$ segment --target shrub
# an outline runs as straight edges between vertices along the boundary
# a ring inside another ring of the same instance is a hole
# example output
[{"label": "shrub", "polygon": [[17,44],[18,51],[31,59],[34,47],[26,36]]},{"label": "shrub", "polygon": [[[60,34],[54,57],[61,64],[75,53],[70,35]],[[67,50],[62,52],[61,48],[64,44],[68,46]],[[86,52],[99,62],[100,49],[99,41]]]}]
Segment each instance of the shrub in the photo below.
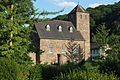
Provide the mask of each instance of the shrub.
[{"label": "shrub", "polygon": [[3,80],[17,80],[18,78],[19,68],[17,64],[18,63],[16,63],[12,60],[10,60],[6,58],[1,58],[0,61],[0,79]]},{"label": "shrub", "polygon": [[66,73],[70,71],[71,69],[71,72],[74,68],[75,69],[79,67],[77,64],[71,63],[66,64],[57,66],[59,65],[42,65],[42,76],[44,80],[53,80],[56,76],[60,76],[61,73]]},{"label": "shrub", "polygon": [[112,72],[113,72],[118,76],[120,77],[120,53],[119,52],[115,52],[111,51],[108,55],[106,59],[105,60],[100,62],[100,70],[103,72],[105,72],[109,74]]},{"label": "shrub", "polygon": [[29,80],[42,80],[41,69],[41,65],[39,64],[36,65],[31,67],[29,71],[29,78],[28,76]]},{"label": "shrub", "polygon": [[101,74],[98,72],[91,72],[83,71],[76,69],[78,70],[75,70],[71,72],[66,75],[65,74],[61,74],[61,76],[57,77],[56,80],[119,80],[117,77],[112,74],[108,76],[107,74]]},{"label": "shrub", "polygon": [[105,73],[105,74],[100,73],[98,69],[98,67],[93,66],[89,63],[87,63],[83,66],[81,67],[83,68],[72,70],[74,71],[70,71],[66,74],[61,73],[61,76],[56,77],[56,80],[118,80],[118,79],[115,75],[111,74],[109,75]]}]

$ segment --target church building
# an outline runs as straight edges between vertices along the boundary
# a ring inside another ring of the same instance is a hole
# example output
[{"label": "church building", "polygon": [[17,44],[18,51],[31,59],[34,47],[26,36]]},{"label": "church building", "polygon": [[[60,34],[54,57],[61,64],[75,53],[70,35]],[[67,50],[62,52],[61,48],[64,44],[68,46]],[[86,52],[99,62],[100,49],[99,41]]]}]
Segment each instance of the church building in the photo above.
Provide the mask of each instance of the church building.
[{"label": "church building", "polygon": [[[47,21],[36,22],[35,26],[38,36],[32,35],[32,41],[33,39],[39,47],[41,51],[42,49],[44,52],[42,54],[38,55],[36,53],[36,57],[31,56],[33,57],[32,58],[36,63],[36,61],[42,64],[47,63],[49,64],[60,63],[62,64],[67,62],[68,60],[69,59],[65,56],[67,51],[66,47],[67,43],[71,41],[72,39],[75,43],[79,44],[83,51],[83,56],[77,55],[83,58],[80,58],[86,60],[90,58],[90,30],[89,13],[79,5],[78,5],[67,15],[69,19],[68,21],[57,20]],[[77,50],[73,52],[76,52],[77,54]],[[36,39],[39,41],[35,41]]]}]

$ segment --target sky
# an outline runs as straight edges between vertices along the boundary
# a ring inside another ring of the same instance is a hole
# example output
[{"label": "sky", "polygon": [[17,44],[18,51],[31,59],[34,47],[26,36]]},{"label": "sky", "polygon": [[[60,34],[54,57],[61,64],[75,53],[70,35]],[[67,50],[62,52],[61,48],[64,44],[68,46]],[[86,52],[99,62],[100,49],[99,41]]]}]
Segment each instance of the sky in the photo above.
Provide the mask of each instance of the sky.
[{"label": "sky", "polygon": [[[36,9],[40,12],[44,10],[51,12],[52,12],[56,11],[54,12],[59,11],[63,9],[64,9],[64,11],[58,14],[54,15],[45,16],[47,18],[52,18],[57,16],[58,15],[68,14],[77,4],[81,5],[84,9],[88,9],[86,8],[91,7],[93,8],[98,6],[101,5],[114,4],[115,2],[119,2],[120,0],[36,0],[36,2],[34,2],[35,9]],[[43,16],[39,16],[42,17],[43,17]]]}]

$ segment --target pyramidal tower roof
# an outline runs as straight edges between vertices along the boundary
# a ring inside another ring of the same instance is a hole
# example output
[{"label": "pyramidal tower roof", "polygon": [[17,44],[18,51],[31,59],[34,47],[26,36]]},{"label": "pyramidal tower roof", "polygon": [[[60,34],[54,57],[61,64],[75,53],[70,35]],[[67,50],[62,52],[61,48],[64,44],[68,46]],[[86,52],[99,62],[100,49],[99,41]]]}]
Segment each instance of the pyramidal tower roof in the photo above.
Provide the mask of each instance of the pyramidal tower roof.
[{"label": "pyramidal tower roof", "polygon": [[78,5],[68,14],[79,12],[87,13],[86,12],[86,11],[82,6]]}]

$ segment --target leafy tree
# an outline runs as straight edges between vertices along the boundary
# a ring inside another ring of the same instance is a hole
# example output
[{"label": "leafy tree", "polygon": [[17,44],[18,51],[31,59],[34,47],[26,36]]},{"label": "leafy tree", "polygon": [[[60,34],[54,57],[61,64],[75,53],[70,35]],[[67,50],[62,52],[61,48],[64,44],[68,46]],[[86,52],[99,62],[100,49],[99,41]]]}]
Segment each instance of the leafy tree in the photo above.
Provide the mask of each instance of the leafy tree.
[{"label": "leafy tree", "polygon": [[90,18],[92,18],[91,24],[96,23],[94,25],[90,25],[91,29],[91,32],[92,34],[96,32],[96,30],[99,26],[97,25],[102,25],[100,24],[105,23],[108,30],[109,28],[110,30],[109,34],[110,33],[114,34],[112,33],[116,34],[114,35],[118,34],[118,30],[120,30],[120,26],[119,28],[120,22],[119,24],[120,17],[120,13],[119,15],[120,11],[120,0],[119,2],[109,5],[101,5],[97,7],[93,8],[87,8],[87,10],[90,14]]},{"label": "leafy tree", "polygon": [[118,35],[116,35],[112,34],[109,39],[109,44],[111,48],[111,50],[106,51],[107,55],[106,59],[101,62],[100,65],[100,70],[107,73],[111,74],[111,72],[113,72],[118,76],[120,77],[120,72],[119,67],[120,69],[120,63],[119,65],[120,61],[120,36]]},{"label": "leafy tree", "polygon": [[5,57],[10,59],[14,59],[17,62],[21,64],[22,63],[24,63],[30,60],[30,59],[27,54],[29,53],[29,50],[31,42],[29,36],[30,38],[30,32],[32,31],[32,27],[34,23],[35,19],[34,20],[35,12],[33,5],[32,0],[5,0],[3,1],[4,0],[0,1],[0,57]]},{"label": "leafy tree", "polygon": [[82,60],[84,57],[83,53],[84,55],[83,50],[80,46],[81,45],[76,43],[72,40],[65,45],[66,49],[66,53],[63,55],[66,56],[68,59],[68,61],[73,62],[78,62],[82,61]]},{"label": "leafy tree", "polygon": [[19,71],[19,69],[18,64],[17,64],[13,61],[6,58],[2,58],[2,60],[0,57],[0,79],[3,80],[14,80],[18,79]]},{"label": "leafy tree", "polygon": [[63,14],[65,15],[59,15],[56,17],[52,19],[54,20],[63,20],[68,21],[69,20],[67,14]]},{"label": "leafy tree", "polygon": [[119,58],[120,54],[120,36],[118,35],[113,34],[109,34],[109,31],[111,30],[107,30],[105,26],[106,25],[101,25],[100,28],[98,28],[96,33],[97,34],[93,35],[93,39],[98,43],[99,43],[102,48],[102,50],[106,51],[105,52],[105,55],[103,55],[104,59],[101,63],[100,61],[100,70],[106,73],[112,74],[111,73],[111,72],[115,72],[115,74],[119,76],[120,74],[120,69],[119,71],[120,65],[119,66],[120,60],[120,56]]},{"label": "leafy tree", "polygon": [[109,30],[107,30],[105,24],[101,24],[103,25],[100,25],[98,29],[97,29],[95,34],[93,34],[93,41],[94,41],[100,44],[100,48],[101,46],[103,50],[104,48],[104,50],[109,47],[109,43],[108,45],[110,37],[109,32]]},{"label": "leafy tree", "polygon": [[65,74],[63,73],[61,73],[61,75],[56,77],[56,80],[119,80],[119,78],[118,78],[113,74],[108,75],[108,74],[105,73],[105,74],[100,73],[98,69],[98,67],[94,66],[93,66],[89,63],[85,63],[82,67],[84,68],[80,69],[74,69],[73,71],[69,71],[69,72]]}]

